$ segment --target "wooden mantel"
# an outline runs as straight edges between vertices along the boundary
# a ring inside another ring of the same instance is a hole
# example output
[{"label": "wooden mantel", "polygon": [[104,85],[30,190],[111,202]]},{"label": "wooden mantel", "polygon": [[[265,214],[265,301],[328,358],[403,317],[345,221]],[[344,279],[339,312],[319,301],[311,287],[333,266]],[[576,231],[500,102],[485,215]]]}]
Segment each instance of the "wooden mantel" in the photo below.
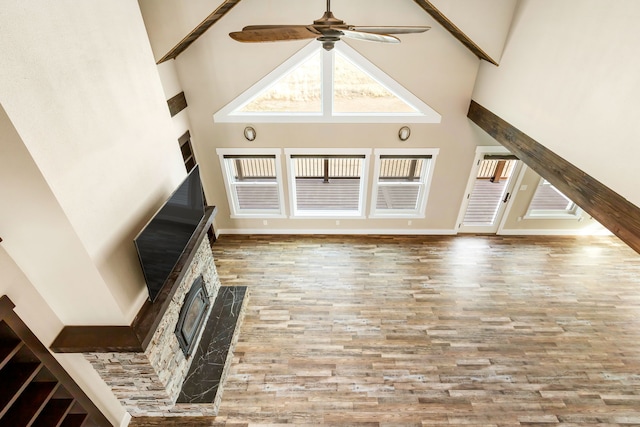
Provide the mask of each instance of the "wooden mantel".
[{"label": "wooden mantel", "polygon": [[154,302],[146,301],[131,324],[127,326],[65,326],[50,346],[51,350],[58,353],[113,352],[145,352],[155,331],[172,299],[179,284],[186,273],[188,267],[192,261],[201,242],[207,235],[217,212],[215,205],[205,208],[205,214],[162,289]]}]

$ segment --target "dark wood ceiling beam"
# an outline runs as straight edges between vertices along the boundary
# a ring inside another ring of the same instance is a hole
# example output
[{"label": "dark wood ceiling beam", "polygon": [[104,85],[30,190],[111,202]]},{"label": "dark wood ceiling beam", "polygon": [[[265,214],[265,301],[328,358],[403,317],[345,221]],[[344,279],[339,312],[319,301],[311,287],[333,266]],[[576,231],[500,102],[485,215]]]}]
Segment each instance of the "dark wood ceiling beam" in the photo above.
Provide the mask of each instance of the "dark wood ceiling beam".
[{"label": "dark wood ceiling beam", "polygon": [[640,253],[640,208],[636,206],[617,193],[583,171],[545,147],[498,116],[472,100],[467,117],[481,128],[569,198],[638,253]]},{"label": "dark wood ceiling beam", "polygon": [[173,117],[183,110],[188,106],[186,98],[184,92],[180,92],[180,93],[167,100],[167,104],[170,112],[171,117]]},{"label": "dark wood ceiling beam", "polygon": [[457,39],[468,49],[481,60],[484,60],[497,66],[499,64],[493,59],[476,44],[459,28],[452,22],[430,2],[426,0],[414,0],[420,7],[428,13],[441,25]]},{"label": "dark wood ceiling beam", "polygon": [[157,62],[159,64],[171,59],[174,59],[185,50],[213,25],[218,21],[236,5],[242,0],[224,0],[220,6],[186,36],[175,46]]}]

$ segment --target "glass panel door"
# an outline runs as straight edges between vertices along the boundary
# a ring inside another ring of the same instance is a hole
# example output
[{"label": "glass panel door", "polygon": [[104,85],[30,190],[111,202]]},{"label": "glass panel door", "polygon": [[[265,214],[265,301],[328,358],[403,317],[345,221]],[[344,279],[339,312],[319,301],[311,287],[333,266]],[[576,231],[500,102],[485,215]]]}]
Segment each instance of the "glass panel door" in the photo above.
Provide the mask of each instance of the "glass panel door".
[{"label": "glass panel door", "polygon": [[517,173],[520,167],[520,161],[509,156],[502,156],[480,155],[476,162],[475,176],[465,196],[464,215],[459,223],[459,232],[496,233],[506,206],[513,192],[513,187]]}]

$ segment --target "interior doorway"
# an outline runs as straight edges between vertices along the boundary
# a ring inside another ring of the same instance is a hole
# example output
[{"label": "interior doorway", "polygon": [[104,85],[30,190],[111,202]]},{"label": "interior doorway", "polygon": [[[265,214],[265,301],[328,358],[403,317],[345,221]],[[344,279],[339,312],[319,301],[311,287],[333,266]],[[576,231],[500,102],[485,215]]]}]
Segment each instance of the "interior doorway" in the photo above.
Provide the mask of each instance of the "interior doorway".
[{"label": "interior doorway", "polygon": [[506,208],[513,192],[514,185],[521,166],[521,162],[517,158],[502,147],[477,147],[476,156],[459,217],[458,224],[458,231],[472,233],[493,233],[497,232]]}]

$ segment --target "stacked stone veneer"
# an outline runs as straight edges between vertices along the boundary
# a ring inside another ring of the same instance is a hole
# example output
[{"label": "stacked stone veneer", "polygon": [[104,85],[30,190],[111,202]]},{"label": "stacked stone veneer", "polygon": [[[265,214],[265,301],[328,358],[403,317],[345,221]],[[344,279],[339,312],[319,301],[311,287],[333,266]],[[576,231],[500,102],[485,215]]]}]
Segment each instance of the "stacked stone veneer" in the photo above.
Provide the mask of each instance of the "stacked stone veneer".
[{"label": "stacked stone veneer", "polygon": [[[209,240],[204,237],[188,270],[178,287],[170,304],[144,353],[127,352],[121,353],[84,353],[85,357],[110,387],[115,395],[132,416],[185,415],[202,415],[210,412],[212,408],[192,406],[188,408],[176,408],[175,403],[192,361],[193,357],[185,358],[175,334],[175,330],[184,299],[196,278],[202,274],[212,306],[220,286],[220,282],[215,266]],[[198,336],[197,341],[202,337]]]}]

